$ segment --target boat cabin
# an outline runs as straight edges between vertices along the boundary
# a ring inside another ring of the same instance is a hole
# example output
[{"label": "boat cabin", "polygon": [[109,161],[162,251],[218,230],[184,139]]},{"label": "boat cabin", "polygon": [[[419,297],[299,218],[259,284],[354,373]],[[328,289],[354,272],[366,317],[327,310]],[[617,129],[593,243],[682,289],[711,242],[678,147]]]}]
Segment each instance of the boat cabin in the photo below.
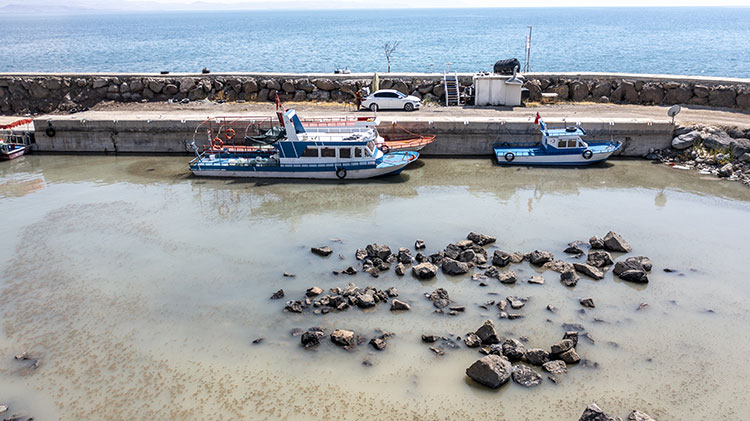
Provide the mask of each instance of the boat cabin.
[{"label": "boat cabin", "polygon": [[563,128],[548,129],[542,121],[540,129],[542,133],[542,144],[545,148],[549,147],[560,150],[560,151],[574,149],[584,149],[589,146],[580,137],[586,135],[585,131],[580,126],[571,126]]}]

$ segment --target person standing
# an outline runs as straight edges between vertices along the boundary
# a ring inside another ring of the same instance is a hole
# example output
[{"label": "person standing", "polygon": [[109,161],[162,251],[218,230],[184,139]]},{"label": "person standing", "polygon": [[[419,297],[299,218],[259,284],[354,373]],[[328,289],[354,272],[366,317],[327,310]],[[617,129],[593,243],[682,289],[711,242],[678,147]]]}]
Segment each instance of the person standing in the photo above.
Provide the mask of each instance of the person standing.
[{"label": "person standing", "polygon": [[359,88],[355,93],[354,95],[355,99],[355,110],[358,111],[360,110],[363,97],[361,88],[360,90]]}]

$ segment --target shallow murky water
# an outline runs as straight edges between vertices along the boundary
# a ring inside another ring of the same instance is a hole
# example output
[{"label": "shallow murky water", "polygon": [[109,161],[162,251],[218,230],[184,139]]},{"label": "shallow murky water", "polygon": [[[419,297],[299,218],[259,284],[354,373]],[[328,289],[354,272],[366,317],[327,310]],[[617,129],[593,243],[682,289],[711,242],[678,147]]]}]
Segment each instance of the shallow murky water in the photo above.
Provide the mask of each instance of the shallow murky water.
[{"label": "shallow murky water", "polygon": [[[266,182],[200,179],[187,175],[184,157],[29,156],[0,164],[0,255],[6,257],[0,264],[0,402],[41,419],[222,419],[243,417],[302,419],[325,418],[502,419],[576,419],[591,401],[620,416],[637,407],[660,419],[738,419],[750,413],[750,402],[745,397],[750,370],[744,362],[749,344],[750,290],[744,268],[749,249],[750,190],[738,183],[719,181],[645,162],[617,161],[602,167],[583,169],[498,168],[489,160],[424,160],[397,177],[361,182]],[[570,261],[562,251],[568,242],[611,230],[619,232],[634,248],[632,255],[647,255],[655,262],[649,285],[639,286],[616,280],[610,272],[599,282],[584,277],[573,290],[560,285],[558,273],[546,271],[544,286],[524,282],[539,270],[524,263],[513,266],[521,281],[512,288],[492,281],[484,289],[464,275],[421,282],[389,272],[376,279],[364,274],[335,276],[331,272],[355,265],[354,250],[374,242],[413,249],[414,239],[423,238],[432,253],[476,230],[499,236],[495,246],[506,251],[549,250]],[[532,390],[510,383],[495,392],[476,386],[463,372],[480,354],[463,346],[437,358],[420,339],[422,333],[457,336],[476,329],[489,317],[506,337],[528,336],[528,346],[545,348],[562,337],[564,323],[581,323],[597,342],[579,341],[579,354],[599,367],[572,366],[561,385],[546,381]],[[386,303],[366,312],[357,309],[324,315],[283,313],[284,300],[268,300],[272,293],[282,287],[290,300],[301,297],[309,286],[344,287],[349,282],[385,289],[394,285],[413,311],[392,315]],[[304,351],[289,330],[313,326],[350,329],[371,338],[379,328],[396,333],[382,353],[364,344],[349,352],[325,342],[315,350]],[[531,297],[520,320],[498,320],[496,310],[483,310],[477,305],[511,295]],[[434,314],[423,293],[444,286],[457,304],[467,305],[467,312],[454,317]],[[24,350],[41,362],[36,370],[12,357]],[[330,258],[311,255],[309,247],[326,244],[335,250]],[[579,297],[593,296],[597,308],[580,313]],[[548,303],[560,308],[556,315],[544,310]]]}]

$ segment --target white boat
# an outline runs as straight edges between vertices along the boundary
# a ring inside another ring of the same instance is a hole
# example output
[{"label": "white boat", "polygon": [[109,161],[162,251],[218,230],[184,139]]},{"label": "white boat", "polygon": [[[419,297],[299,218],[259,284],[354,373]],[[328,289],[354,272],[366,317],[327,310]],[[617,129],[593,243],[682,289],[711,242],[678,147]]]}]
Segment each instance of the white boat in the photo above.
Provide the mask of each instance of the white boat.
[{"label": "white boat", "polygon": [[343,179],[360,179],[399,173],[410,163],[418,158],[418,152],[408,151],[384,153],[376,145],[376,134],[372,131],[356,133],[307,132],[294,110],[287,110],[282,117],[285,131],[283,138],[268,140],[257,138],[249,138],[266,144],[262,151],[245,152],[226,149],[205,151],[200,154],[196,151],[196,158],[189,163],[190,170],[197,176],[278,178]]}]

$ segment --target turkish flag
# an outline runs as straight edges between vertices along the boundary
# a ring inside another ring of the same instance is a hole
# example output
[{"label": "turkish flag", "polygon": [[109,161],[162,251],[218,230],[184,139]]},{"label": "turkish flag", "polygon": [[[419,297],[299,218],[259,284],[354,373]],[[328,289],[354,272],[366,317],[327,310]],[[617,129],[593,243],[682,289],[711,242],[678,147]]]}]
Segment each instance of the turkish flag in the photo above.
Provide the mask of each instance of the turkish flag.
[{"label": "turkish flag", "polygon": [[540,119],[541,118],[539,113],[537,111],[536,116],[534,123],[534,124],[538,124],[538,123]]}]

